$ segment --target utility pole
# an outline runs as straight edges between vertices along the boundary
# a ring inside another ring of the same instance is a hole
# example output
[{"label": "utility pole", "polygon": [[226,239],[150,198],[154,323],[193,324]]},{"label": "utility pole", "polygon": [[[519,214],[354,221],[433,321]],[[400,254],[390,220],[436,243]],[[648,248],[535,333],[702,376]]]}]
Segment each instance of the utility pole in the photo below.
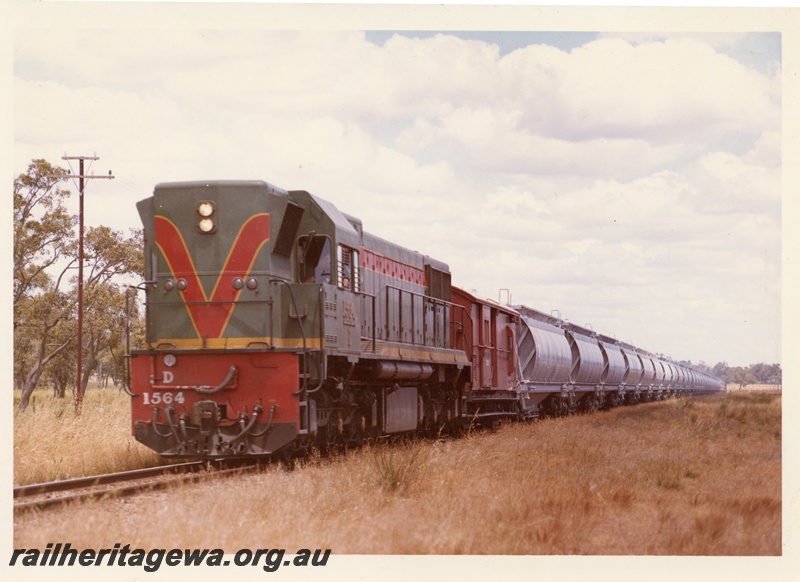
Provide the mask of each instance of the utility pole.
[{"label": "utility pole", "polygon": [[85,175],[84,160],[94,161],[100,159],[96,156],[69,156],[65,155],[61,158],[65,160],[79,160],[79,174],[71,177],[77,177],[79,181],[79,237],[78,308],[78,322],[77,340],[78,344],[77,357],[77,379],[74,406],[76,415],[80,415],[82,411],[83,396],[82,365],[83,337],[82,339],[83,317],[83,274],[84,252],[84,179],[115,179],[110,170],[107,176]]}]

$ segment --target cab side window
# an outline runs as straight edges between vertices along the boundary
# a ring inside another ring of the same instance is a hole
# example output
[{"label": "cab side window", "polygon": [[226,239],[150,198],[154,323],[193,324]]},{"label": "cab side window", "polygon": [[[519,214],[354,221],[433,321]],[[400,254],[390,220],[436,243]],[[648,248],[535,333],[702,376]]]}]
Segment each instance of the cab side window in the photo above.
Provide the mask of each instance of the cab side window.
[{"label": "cab side window", "polygon": [[340,244],[337,249],[338,277],[338,286],[343,289],[348,289],[355,292],[359,292],[360,288],[360,276],[358,266],[358,251]]},{"label": "cab side window", "polygon": [[314,235],[301,237],[298,242],[297,260],[298,264],[298,282],[303,283],[332,283],[331,256],[331,242],[327,236]]}]

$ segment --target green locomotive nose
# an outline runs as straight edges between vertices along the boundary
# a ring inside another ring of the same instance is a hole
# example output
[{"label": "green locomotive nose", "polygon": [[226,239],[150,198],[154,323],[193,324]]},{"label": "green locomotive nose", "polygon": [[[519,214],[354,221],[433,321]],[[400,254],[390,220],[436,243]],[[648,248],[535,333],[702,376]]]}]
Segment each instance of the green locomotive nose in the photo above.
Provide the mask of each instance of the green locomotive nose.
[{"label": "green locomotive nose", "polygon": [[167,342],[179,347],[219,348],[247,344],[247,338],[263,338],[267,332],[264,310],[270,278],[292,276],[288,265],[273,260],[273,220],[281,215],[288,193],[263,182],[195,182],[157,185],[153,196],[137,204],[147,233],[146,248],[146,278],[154,284],[148,290],[148,339],[151,346]]}]

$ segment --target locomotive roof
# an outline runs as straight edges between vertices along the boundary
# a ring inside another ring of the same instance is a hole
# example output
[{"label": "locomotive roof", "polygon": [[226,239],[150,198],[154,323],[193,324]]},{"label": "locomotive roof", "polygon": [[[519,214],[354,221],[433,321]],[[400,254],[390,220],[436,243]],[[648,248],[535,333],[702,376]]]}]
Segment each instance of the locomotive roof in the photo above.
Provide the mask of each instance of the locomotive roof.
[{"label": "locomotive roof", "polygon": [[154,190],[207,187],[211,188],[246,187],[266,188],[269,193],[280,195],[288,195],[288,191],[262,180],[197,180],[193,181],[186,181],[164,182],[156,184]]},{"label": "locomotive roof", "polygon": [[[446,263],[378,236],[368,231],[364,231],[361,219],[341,211],[333,203],[309,193],[307,193],[314,201],[331,219],[335,224],[340,242],[356,247],[362,244],[366,247],[387,256],[410,263],[421,259],[421,266],[430,265],[441,272],[449,272],[449,267]],[[340,236],[345,234],[346,243]]]},{"label": "locomotive roof", "polygon": [[326,200],[304,191],[291,192],[294,193],[303,193],[307,194],[332,222],[336,231],[336,238],[338,243],[344,244],[356,248],[360,245],[361,239],[359,232],[351,221],[348,216],[343,213],[332,203]]}]

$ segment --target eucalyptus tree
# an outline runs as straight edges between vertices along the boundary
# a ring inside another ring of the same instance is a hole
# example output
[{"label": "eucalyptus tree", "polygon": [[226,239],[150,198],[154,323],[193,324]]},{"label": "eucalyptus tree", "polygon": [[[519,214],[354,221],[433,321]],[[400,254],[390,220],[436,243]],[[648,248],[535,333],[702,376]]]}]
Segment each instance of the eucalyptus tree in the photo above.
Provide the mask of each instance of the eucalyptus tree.
[{"label": "eucalyptus tree", "polygon": [[66,171],[43,160],[32,160],[26,173],[15,178],[13,188],[13,321],[15,352],[15,383],[22,391],[20,408],[24,410],[48,363],[66,349],[73,340],[72,334],[55,335],[59,325],[74,315],[74,305],[69,299],[69,294],[60,289],[63,278],[74,261],[75,241],[74,227],[77,221],[66,209],[65,202],[69,192],[58,185],[68,177]]}]

